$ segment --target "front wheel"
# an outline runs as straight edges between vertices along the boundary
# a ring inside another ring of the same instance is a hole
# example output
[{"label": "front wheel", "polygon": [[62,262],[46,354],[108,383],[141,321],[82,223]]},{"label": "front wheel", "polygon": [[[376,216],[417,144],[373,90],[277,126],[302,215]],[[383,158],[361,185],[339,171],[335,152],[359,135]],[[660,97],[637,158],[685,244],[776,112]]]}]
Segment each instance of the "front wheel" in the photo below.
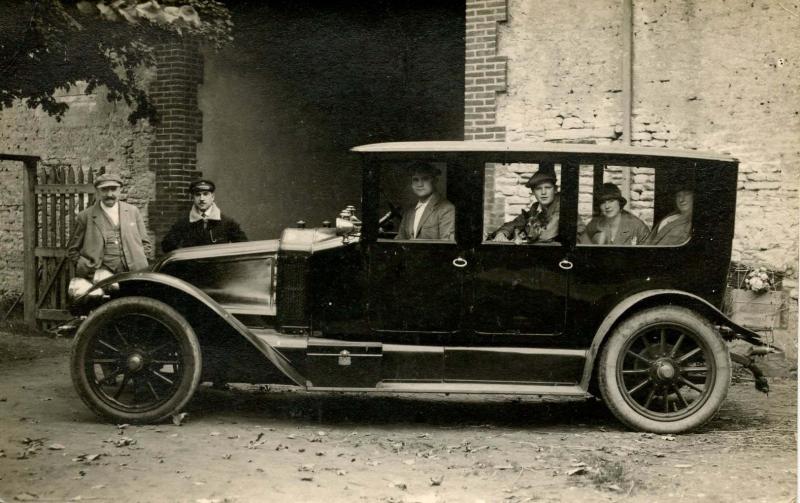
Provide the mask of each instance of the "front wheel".
[{"label": "front wheel", "polygon": [[711,419],[722,405],[730,385],[731,367],[728,349],[713,326],[704,318],[687,308],[676,306],[660,306],[639,312],[622,322],[613,332],[601,355],[598,375],[601,394],[612,413],[622,422],[633,429],[658,433],[680,433],[699,427]]},{"label": "front wheel", "polygon": [[162,302],[144,297],[125,297],[107,303],[93,312],[79,328],[73,345],[71,359],[71,374],[74,385],[81,399],[96,413],[119,423],[144,423],[161,421],[180,411],[191,398],[199,383],[201,372],[201,353],[199,344],[191,326],[177,311]]}]

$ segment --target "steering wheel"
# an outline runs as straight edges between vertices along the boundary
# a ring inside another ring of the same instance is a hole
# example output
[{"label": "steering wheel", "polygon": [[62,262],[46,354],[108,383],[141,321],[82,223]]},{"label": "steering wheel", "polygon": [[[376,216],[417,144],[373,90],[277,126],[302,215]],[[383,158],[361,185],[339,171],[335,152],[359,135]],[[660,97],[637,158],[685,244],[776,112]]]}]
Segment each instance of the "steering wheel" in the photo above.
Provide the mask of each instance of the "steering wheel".
[{"label": "steering wheel", "polygon": [[393,237],[396,233],[395,224],[395,220],[398,220],[402,218],[402,210],[391,202],[388,198],[384,198],[387,204],[389,211],[384,214],[379,220],[378,225],[379,235],[383,237]]}]

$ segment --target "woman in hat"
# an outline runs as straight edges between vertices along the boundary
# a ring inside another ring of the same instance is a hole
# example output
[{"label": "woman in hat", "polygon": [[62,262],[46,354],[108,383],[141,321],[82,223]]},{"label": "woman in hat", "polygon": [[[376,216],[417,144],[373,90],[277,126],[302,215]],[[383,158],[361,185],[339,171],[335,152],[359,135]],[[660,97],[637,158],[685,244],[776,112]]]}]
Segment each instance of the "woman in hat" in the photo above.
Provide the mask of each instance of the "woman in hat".
[{"label": "woman in hat", "polygon": [[622,195],[620,190],[614,183],[604,183],[598,197],[601,215],[592,219],[586,228],[586,236],[593,244],[622,246],[627,245],[634,245],[642,243],[648,235],[650,231],[649,227],[640,219],[624,209],[627,201]]},{"label": "woman in hat", "polygon": [[691,234],[692,222],[694,191],[691,185],[686,184],[678,188],[675,194],[675,203],[676,211],[663,218],[653,229],[642,244],[649,245],[658,245],[662,246],[683,244],[688,240]]}]

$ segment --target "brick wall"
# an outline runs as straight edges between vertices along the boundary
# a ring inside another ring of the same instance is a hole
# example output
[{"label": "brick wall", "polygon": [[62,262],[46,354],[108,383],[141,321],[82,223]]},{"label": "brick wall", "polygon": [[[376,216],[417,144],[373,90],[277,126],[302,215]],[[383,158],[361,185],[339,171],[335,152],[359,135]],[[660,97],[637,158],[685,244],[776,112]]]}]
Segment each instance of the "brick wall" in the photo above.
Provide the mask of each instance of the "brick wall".
[{"label": "brick wall", "polygon": [[505,140],[505,128],[496,124],[496,93],[504,91],[506,86],[506,59],[497,54],[498,23],[506,21],[506,0],[467,0],[466,4],[465,77],[465,118],[464,139],[469,140]]},{"label": "brick wall", "polygon": [[150,204],[150,230],[160,239],[177,219],[186,217],[189,198],[188,187],[192,180],[199,178],[201,174],[197,169],[197,144],[202,140],[202,116],[198,104],[198,86],[203,82],[203,59],[196,46],[173,44],[159,47],[157,53],[156,78],[150,89],[150,95],[161,119],[154,127],[154,139],[150,146],[149,167],[155,174],[155,198]]}]

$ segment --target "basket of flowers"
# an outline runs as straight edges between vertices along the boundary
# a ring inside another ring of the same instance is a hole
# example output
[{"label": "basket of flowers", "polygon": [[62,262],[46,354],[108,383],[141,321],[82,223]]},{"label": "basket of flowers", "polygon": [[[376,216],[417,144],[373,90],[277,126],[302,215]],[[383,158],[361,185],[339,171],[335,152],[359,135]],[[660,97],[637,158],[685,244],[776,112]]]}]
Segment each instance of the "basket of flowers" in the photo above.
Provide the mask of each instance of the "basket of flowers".
[{"label": "basket of flowers", "polygon": [[737,264],[735,268],[732,267],[729,285],[730,314],[733,321],[749,328],[760,330],[770,330],[781,325],[781,312],[783,305],[783,294],[780,290],[781,277],[779,273],[770,270],[765,267],[750,267]]}]

